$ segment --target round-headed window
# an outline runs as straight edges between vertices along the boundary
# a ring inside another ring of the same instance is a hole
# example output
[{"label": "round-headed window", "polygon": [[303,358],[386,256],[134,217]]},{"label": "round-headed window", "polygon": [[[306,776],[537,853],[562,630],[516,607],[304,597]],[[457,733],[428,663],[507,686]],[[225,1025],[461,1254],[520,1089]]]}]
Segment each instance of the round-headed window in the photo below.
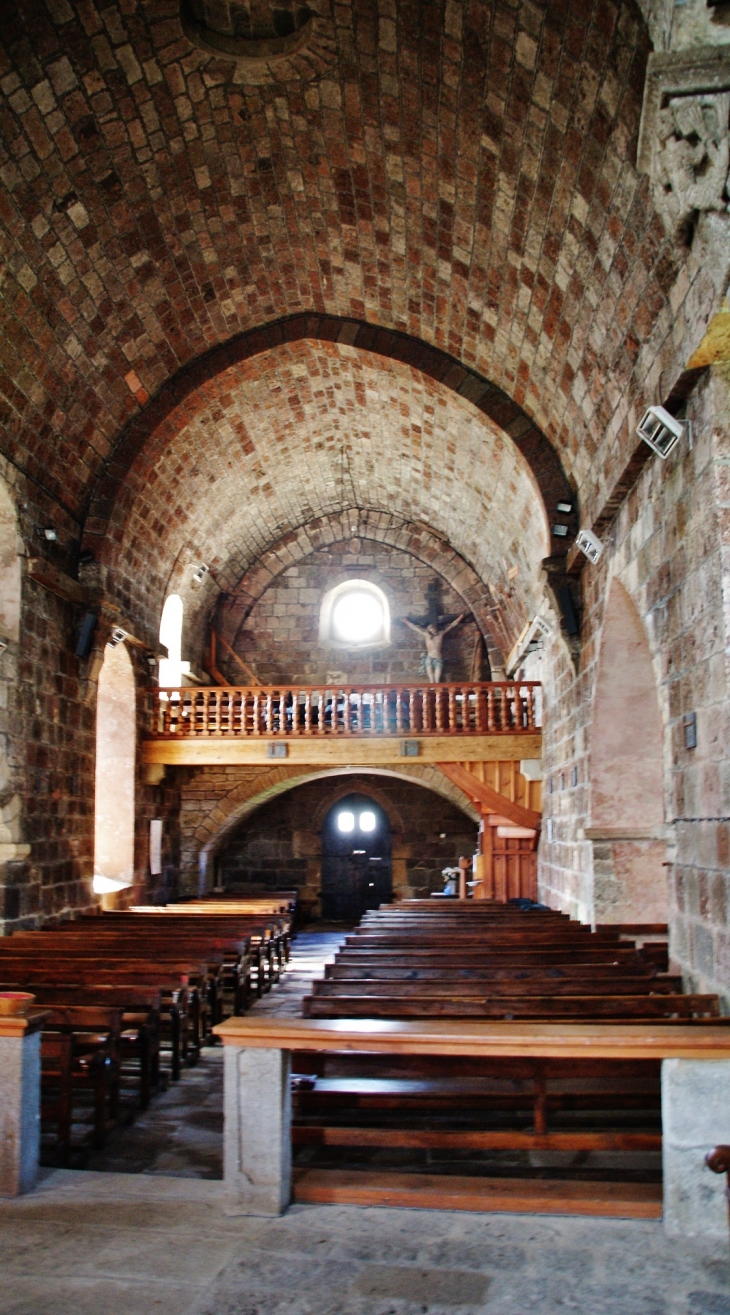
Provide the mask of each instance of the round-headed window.
[{"label": "round-headed window", "polygon": [[371,648],[382,647],[390,642],[390,613],[387,598],[378,586],[367,580],[350,580],[329,591],[323,599],[320,616],[320,641],[331,646],[341,648]]}]

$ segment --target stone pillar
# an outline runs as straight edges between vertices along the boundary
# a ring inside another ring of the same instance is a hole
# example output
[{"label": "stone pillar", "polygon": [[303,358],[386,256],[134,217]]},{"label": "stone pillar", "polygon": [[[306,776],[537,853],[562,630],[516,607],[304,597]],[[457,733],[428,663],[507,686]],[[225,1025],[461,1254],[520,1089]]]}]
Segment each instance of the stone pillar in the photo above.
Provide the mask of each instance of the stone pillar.
[{"label": "stone pillar", "polygon": [[40,1051],[40,1029],[44,1014],[39,1017],[0,1019],[0,1196],[10,1197],[31,1191],[36,1183],[40,1146],[40,1086],[41,1074]]},{"label": "stone pillar", "polygon": [[704,1164],[705,1154],[718,1144],[730,1144],[730,1060],[689,1060],[669,1059],[662,1063],[663,1173],[664,1177],[664,1223],[666,1231],[672,1235],[728,1237],[728,1206],[724,1195],[725,1177],[713,1174]]},{"label": "stone pillar", "polygon": [[224,1056],[224,1178],[229,1197],[228,1211],[233,1214],[278,1215],[286,1209],[291,1200],[291,1056],[289,1051],[226,1046]]}]

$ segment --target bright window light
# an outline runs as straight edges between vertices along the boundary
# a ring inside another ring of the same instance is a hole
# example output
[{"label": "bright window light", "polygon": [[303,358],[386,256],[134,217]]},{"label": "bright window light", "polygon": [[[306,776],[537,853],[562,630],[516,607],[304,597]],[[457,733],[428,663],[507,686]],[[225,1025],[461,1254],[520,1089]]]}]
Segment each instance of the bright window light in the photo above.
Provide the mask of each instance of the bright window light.
[{"label": "bright window light", "polygon": [[113,879],[96,873],[93,878],[93,891],[97,894],[106,894],[115,893],[121,890],[127,889],[132,883],[128,881],[117,879]]},{"label": "bright window light", "polygon": [[376,828],[376,817],[374,812],[368,810],[361,813],[359,819],[359,823],[361,831],[366,832],[373,832]]},{"label": "bright window light", "polygon": [[355,824],[355,818],[352,812],[344,810],[337,815],[337,825],[340,832],[345,833],[350,833],[354,830]]},{"label": "bright window light", "polygon": [[181,659],[182,630],[183,622],[183,600],[178,594],[171,594],[166,600],[163,610],[159,633],[160,642],[168,649],[168,657],[160,659],[158,667],[158,682],[161,687],[179,687],[182,683],[182,675],[189,670],[189,663],[183,663]]},{"label": "bright window light", "polygon": [[333,625],[335,633],[340,639],[354,643],[363,643],[373,639],[382,632],[384,623],[382,604],[376,595],[371,592],[362,590],[354,590],[343,594],[337,599],[333,611]]}]

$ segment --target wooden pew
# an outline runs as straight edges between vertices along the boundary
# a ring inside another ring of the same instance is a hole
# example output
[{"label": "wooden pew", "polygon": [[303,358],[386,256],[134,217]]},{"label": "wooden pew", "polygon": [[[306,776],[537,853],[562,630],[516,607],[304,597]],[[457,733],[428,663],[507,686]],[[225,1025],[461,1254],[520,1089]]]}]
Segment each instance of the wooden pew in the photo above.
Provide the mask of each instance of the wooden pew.
[{"label": "wooden pew", "polygon": [[22,983],[0,983],[1,991],[20,989],[31,991],[35,995],[38,1005],[56,1007],[75,1006],[117,1008],[122,1009],[122,1026],[118,1043],[118,1053],[122,1082],[127,1081],[135,1093],[135,1103],[143,1110],[148,1107],[152,1091],[160,1086],[160,1029],[161,995],[159,988],[103,985],[95,984],[91,986],[47,984],[30,981]]},{"label": "wooden pew", "polygon": [[73,1127],[78,1120],[80,1096],[91,1095],[93,1110],[93,1125],[89,1138],[94,1146],[101,1146],[109,1128],[117,1120],[119,1109],[119,1065],[118,1049],[122,1023],[122,1009],[57,1004],[48,1006],[41,1037],[41,1126],[47,1132],[55,1126],[54,1144],[66,1161],[72,1148]]},{"label": "wooden pew", "polygon": [[[457,1020],[462,1019],[592,1022],[649,1021],[664,1028],[686,1020],[701,1028],[719,1023],[717,996],[683,994],[681,979],[668,973],[667,943],[638,947],[626,928],[604,927],[595,932],[551,911],[482,903],[441,906],[386,906],[366,914],[302,1004],[305,1019]],[[295,1145],[480,1150],[545,1148],[638,1150],[661,1145],[656,1120],[660,1098],[657,1066],[637,1070],[613,1066],[572,1065],[567,1072],[549,1060],[536,1067],[505,1060],[500,1067],[435,1068],[423,1059],[393,1062],[339,1055],[326,1059],[301,1053],[296,1063],[314,1085],[296,1091]],[[581,1118],[581,1111],[600,1119],[601,1127],[560,1127],[553,1143],[547,1117]],[[626,1118],[643,1120],[646,1126],[626,1129]],[[440,1126],[424,1126],[438,1112]],[[664,929],[652,926],[651,933],[659,937]]]}]

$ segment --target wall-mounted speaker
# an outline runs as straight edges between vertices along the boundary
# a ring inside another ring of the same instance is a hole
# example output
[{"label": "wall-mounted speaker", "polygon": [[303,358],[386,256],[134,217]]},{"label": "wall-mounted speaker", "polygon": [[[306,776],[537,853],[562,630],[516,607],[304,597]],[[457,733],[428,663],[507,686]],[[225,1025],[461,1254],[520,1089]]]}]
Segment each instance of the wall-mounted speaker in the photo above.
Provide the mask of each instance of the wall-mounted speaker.
[{"label": "wall-mounted speaker", "polygon": [[580,628],[571,591],[568,585],[560,585],[556,591],[562,617],[568,635],[573,636],[579,634]]},{"label": "wall-mounted speaker", "polygon": [[97,623],[97,615],[92,612],[87,612],[84,616],[80,629],[79,635],[74,655],[78,658],[84,659],[88,657],[92,647],[94,634]]}]

